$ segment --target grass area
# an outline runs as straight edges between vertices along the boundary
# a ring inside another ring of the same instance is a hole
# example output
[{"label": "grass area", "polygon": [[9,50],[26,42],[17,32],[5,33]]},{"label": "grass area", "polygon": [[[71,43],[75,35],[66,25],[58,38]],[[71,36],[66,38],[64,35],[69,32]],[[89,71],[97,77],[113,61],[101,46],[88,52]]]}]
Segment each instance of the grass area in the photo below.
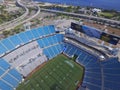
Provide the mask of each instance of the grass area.
[{"label": "grass area", "polygon": [[75,90],[79,83],[82,79],[83,74],[84,70],[82,66],[78,65],[78,64],[71,60],[67,57],[61,54],[61,55],[58,56],[52,60],[51,60],[44,66],[30,77],[24,82],[20,84],[18,88],[16,89],[19,90]]},{"label": "grass area", "polygon": [[112,18],[114,15],[114,13],[106,12],[100,12],[99,15],[107,18]]}]

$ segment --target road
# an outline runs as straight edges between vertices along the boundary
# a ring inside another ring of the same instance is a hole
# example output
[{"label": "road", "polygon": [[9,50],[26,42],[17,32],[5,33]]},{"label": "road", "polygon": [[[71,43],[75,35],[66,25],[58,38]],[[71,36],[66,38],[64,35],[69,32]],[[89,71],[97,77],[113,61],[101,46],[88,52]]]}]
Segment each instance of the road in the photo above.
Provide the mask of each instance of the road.
[{"label": "road", "polygon": [[56,13],[60,13],[65,14],[70,16],[74,16],[87,19],[94,20],[99,22],[103,22],[104,24],[108,24],[115,27],[120,28],[120,21],[113,20],[104,18],[98,17],[87,15],[74,13],[61,11],[55,10],[45,9],[41,8],[41,11],[44,11]]},{"label": "road", "polygon": [[28,8],[27,8],[22,4],[21,4],[19,0],[17,0],[17,2],[16,3],[25,10],[25,13],[21,16],[15,19],[8,22],[4,23],[0,25],[0,31],[8,28],[8,27],[13,25],[27,16],[29,12]]},{"label": "road", "polygon": [[31,6],[34,7],[38,10],[32,15],[29,15],[30,11],[29,13],[29,10],[25,4],[24,6],[21,2],[21,0],[17,0],[16,3],[18,6],[19,4],[19,7],[23,8],[25,11],[25,13],[21,16],[11,21],[5,23],[1,25],[0,26],[0,32],[6,30],[14,29],[15,27],[19,25],[29,21],[30,20],[34,18],[40,13],[40,9],[39,6],[35,5],[37,6]]}]

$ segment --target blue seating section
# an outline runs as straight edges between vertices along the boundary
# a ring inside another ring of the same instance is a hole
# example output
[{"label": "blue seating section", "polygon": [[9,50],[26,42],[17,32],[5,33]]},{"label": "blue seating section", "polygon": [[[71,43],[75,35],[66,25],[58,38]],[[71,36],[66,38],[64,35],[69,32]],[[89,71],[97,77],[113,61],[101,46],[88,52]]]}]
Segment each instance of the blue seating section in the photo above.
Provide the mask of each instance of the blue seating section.
[{"label": "blue seating section", "polygon": [[1,76],[0,81],[0,90],[13,90],[13,88],[17,87],[19,83],[20,81],[21,83],[22,77],[20,74],[19,72],[18,74],[18,71],[14,69],[9,69],[12,67],[8,64],[10,63],[8,63],[3,59],[0,58],[0,78]]},{"label": "blue seating section", "polygon": [[48,58],[49,59],[51,59],[59,54],[63,51],[63,44],[61,44],[63,40],[63,35],[61,34],[57,34],[52,36],[47,37],[37,40],[38,43],[40,47],[44,49],[43,51],[44,53]]},{"label": "blue seating section", "polygon": [[55,29],[54,25],[50,25],[49,28],[49,30],[51,34],[54,33],[55,33]]},{"label": "blue seating section", "polygon": [[[84,50],[81,49],[69,43],[70,44],[66,43],[65,44],[65,48],[64,53],[68,55],[69,56],[78,55],[78,57],[76,61],[85,67],[85,73],[82,85],[81,86],[83,87],[78,89],[81,90],[84,88],[87,88],[91,90],[101,90],[103,85],[104,90],[119,90],[120,88],[120,76],[119,78],[120,74],[120,62],[118,62],[118,58],[111,58],[108,60],[104,61],[100,63],[101,62],[97,60],[99,59],[93,55],[92,55]],[[104,83],[102,86],[102,78],[104,78]],[[101,69],[103,69],[103,77],[102,74]]]},{"label": "blue seating section", "polygon": [[30,31],[26,31],[25,34],[29,41],[34,39],[34,37],[31,31],[30,29]]},{"label": "blue seating section", "polygon": [[[38,28],[37,29],[38,34],[39,32],[39,36],[44,36],[49,35],[55,33],[55,30],[53,25],[49,25],[51,26],[46,26]],[[52,27],[52,28],[51,29],[51,27]]]},{"label": "blue seating section", "polygon": [[53,25],[49,25],[49,26],[40,27],[38,28],[23,32],[20,33],[16,35],[12,36],[9,37],[0,41],[0,55],[4,54],[8,51],[10,51],[16,48],[16,46],[20,46],[22,44],[28,43],[29,41],[40,38],[40,37],[54,34],[55,32],[54,26]]},{"label": "blue seating section", "polygon": [[105,83],[104,81],[104,87],[108,89],[107,90],[111,89],[112,90],[119,90],[120,88],[120,61],[119,63],[118,58],[112,58],[103,62],[102,63],[104,74]]},{"label": "blue seating section", "polygon": [[10,67],[10,66],[5,60],[0,58],[0,68],[1,68],[5,70],[9,69]]},{"label": "blue seating section", "polygon": [[13,90],[12,86],[9,85],[2,80],[0,80],[0,90]]},{"label": "blue seating section", "polygon": [[14,87],[16,87],[18,83],[17,80],[16,80],[8,74],[4,75],[4,77],[2,79],[9,83]]},{"label": "blue seating section", "polygon": [[22,39],[22,44],[29,42],[29,40],[25,33],[26,32],[23,32],[18,35],[20,38],[21,41]]},{"label": "blue seating section", "polygon": [[38,29],[32,29],[31,32],[33,35],[35,39],[39,38],[40,36],[38,32]]},{"label": "blue seating section", "polygon": [[4,70],[0,68],[0,77],[3,73],[4,74],[5,71]]},{"label": "blue seating section", "polygon": [[1,40],[1,43],[8,49],[6,50],[10,50],[9,51],[14,49],[14,44],[8,39],[10,38],[5,38],[7,39]]},{"label": "blue seating section", "polygon": [[56,35],[52,36],[51,36],[37,40],[41,48],[45,48],[46,47],[57,43],[62,42],[63,38],[62,39],[63,35],[59,34]]},{"label": "blue seating section", "polygon": [[9,74],[13,75],[16,79],[20,82],[22,79],[21,75],[14,69],[11,69],[9,72]]},{"label": "blue seating section", "polygon": [[[77,62],[84,66],[85,68],[85,73],[83,81],[83,85],[82,86],[86,85],[85,86],[85,87],[90,89],[91,90],[101,90],[101,82],[102,84],[101,77],[101,70],[99,66],[100,66],[100,64],[96,62],[98,62],[97,56],[96,58],[94,55],[92,55],[89,53],[83,50],[78,48],[79,47],[73,46],[75,45],[65,43],[66,50],[64,50],[64,53],[68,55],[69,56],[78,55]],[[95,77],[94,77],[94,74],[99,76]]]},{"label": "blue seating section", "polygon": [[19,35],[15,35],[10,37],[9,38],[14,45],[17,46],[21,44],[22,43],[18,36]]},{"label": "blue seating section", "polygon": [[4,46],[0,40],[0,55],[3,54],[8,50],[7,47]]},{"label": "blue seating section", "polygon": [[44,49],[43,51],[46,56],[50,59],[51,59],[56,56],[62,52],[62,46],[64,45],[60,44],[59,44],[52,46]]}]

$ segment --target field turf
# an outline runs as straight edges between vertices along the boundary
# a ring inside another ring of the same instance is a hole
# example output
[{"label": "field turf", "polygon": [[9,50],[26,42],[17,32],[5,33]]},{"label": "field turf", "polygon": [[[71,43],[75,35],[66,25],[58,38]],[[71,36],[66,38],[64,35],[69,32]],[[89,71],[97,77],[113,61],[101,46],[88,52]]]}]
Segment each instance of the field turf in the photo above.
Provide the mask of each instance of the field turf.
[{"label": "field turf", "polygon": [[83,72],[83,68],[80,65],[76,64],[76,63],[65,56],[61,54],[62,55],[59,55],[55,58],[46,63],[45,65],[36,72],[30,77],[18,86],[17,90],[75,90],[78,84],[82,79]]}]

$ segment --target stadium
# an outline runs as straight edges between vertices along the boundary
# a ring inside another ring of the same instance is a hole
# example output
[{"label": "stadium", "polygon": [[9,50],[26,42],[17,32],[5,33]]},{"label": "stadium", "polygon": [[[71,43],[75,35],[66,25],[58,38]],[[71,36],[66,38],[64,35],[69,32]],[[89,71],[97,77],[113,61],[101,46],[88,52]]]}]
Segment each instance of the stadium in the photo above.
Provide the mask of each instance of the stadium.
[{"label": "stadium", "polygon": [[[58,31],[54,25],[50,25],[36,28],[22,32],[18,34],[11,36],[0,41],[0,90],[120,90],[120,64],[119,59],[117,55],[117,50],[105,51],[100,50],[94,47],[102,47],[96,43],[89,40],[84,37],[82,37],[86,35],[89,37],[99,38],[103,35],[109,36],[111,37],[111,35],[106,35],[105,32],[100,32],[100,31],[88,26],[71,23],[71,28],[66,30],[63,32]],[[105,36],[101,39],[112,44],[114,44],[118,43],[120,38],[116,36],[112,36],[117,39],[106,39]],[[81,35],[81,31],[83,35],[84,34],[83,36]]]}]

